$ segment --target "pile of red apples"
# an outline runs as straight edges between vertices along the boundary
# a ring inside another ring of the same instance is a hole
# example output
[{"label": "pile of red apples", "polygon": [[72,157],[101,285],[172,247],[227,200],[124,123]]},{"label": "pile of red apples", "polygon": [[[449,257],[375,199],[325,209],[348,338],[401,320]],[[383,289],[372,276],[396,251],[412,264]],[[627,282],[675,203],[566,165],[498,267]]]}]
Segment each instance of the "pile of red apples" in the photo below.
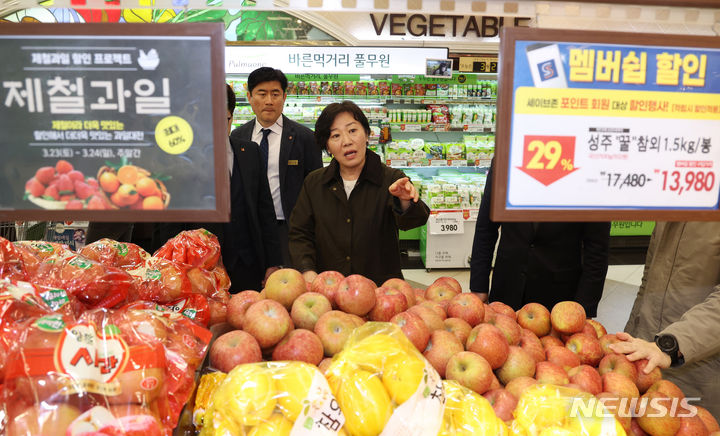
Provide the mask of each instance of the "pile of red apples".
[{"label": "pile of red apples", "polygon": [[392,322],[398,325],[409,339],[443,378],[456,381],[488,399],[498,417],[507,422],[512,420],[518,399],[527,388],[539,382],[570,387],[592,394],[609,406],[628,435],[675,436],[720,436],[720,426],[709,412],[696,404],[697,414],[691,417],[656,413],[651,408],[656,404],[671,404],[673,398],[684,399],[683,391],[670,381],[663,379],[659,368],[644,374],[646,359],[631,362],[625,355],[614,353],[609,346],[619,340],[615,334],[608,334],[602,324],[586,317],[583,306],[571,301],[559,302],[551,311],[537,303],[529,303],[516,312],[510,307],[500,302],[485,304],[473,293],[463,293],[460,284],[451,277],[440,277],[424,290],[415,288],[402,279],[390,279],[380,286],[360,275],[345,276],[335,271],[327,271],[318,275],[312,283],[306,283],[301,273],[292,269],[280,269],[270,276],[262,292],[245,291],[232,296],[228,305],[227,321],[235,329],[219,337],[210,348],[210,365],[220,371],[228,372],[237,365],[266,360],[296,360],[318,365],[323,372],[336,352],[340,352],[354,328],[368,321]]}]

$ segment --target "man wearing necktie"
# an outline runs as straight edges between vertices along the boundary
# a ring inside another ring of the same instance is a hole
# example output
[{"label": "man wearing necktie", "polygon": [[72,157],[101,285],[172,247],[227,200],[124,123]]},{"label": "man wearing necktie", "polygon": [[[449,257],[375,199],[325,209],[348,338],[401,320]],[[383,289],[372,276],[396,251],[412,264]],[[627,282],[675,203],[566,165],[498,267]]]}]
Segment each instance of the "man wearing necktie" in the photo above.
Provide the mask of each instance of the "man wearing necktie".
[{"label": "man wearing necktie", "polygon": [[265,164],[266,172],[276,216],[282,257],[285,264],[290,264],[288,245],[288,220],[296,202],[305,177],[312,171],[322,167],[321,148],[316,145],[313,132],[308,128],[291,120],[282,114],[286,97],[287,78],[280,70],[262,66],[249,74],[247,83],[248,87],[247,97],[256,117],[233,131],[231,138],[249,140],[259,144],[261,156]]}]

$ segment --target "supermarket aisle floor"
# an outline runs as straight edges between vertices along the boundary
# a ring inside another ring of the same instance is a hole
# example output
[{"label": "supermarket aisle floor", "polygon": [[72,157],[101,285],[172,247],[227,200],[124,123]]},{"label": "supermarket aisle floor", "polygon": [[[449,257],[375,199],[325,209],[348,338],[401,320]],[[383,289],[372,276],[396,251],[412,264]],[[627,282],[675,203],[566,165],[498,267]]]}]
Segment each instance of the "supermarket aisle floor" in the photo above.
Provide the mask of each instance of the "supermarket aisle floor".
[{"label": "supermarket aisle floor", "polygon": [[[641,281],[644,265],[610,265],[607,274],[602,298],[599,305],[597,318],[606,328],[608,332],[613,333],[623,330],[633,305]],[[402,270],[406,280],[413,282],[422,287],[426,287],[439,277],[444,276],[450,276],[459,281],[464,290],[469,290],[470,271],[465,269],[439,269],[428,272],[424,269]]]}]

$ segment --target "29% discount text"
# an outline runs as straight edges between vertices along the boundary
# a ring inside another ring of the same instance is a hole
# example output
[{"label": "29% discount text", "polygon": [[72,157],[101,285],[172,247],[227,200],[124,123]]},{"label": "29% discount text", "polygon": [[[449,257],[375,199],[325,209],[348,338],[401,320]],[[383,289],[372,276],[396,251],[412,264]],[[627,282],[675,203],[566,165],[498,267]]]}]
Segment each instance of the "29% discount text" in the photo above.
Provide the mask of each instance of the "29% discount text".
[{"label": "29% discount text", "polygon": [[523,145],[523,165],[517,168],[546,186],[551,184],[579,169],[574,166],[575,148],[575,136],[525,135]]}]

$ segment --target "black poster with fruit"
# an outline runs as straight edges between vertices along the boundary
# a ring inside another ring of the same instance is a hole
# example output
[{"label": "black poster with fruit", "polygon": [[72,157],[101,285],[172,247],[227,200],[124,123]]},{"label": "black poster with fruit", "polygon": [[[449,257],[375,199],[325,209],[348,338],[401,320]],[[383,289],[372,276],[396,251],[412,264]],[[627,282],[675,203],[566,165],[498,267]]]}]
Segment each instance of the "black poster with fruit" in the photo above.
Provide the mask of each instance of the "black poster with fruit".
[{"label": "black poster with fruit", "polygon": [[0,30],[0,51],[5,59],[0,65],[0,126],[2,147],[5,156],[0,165],[0,219],[87,219],[99,221],[168,221],[191,220],[222,221],[229,217],[228,174],[226,160],[226,107],[223,74],[223,46],[222,25],[211,24],[139,25],[82,25],[41,24],[35,25],[6,26]]}]

